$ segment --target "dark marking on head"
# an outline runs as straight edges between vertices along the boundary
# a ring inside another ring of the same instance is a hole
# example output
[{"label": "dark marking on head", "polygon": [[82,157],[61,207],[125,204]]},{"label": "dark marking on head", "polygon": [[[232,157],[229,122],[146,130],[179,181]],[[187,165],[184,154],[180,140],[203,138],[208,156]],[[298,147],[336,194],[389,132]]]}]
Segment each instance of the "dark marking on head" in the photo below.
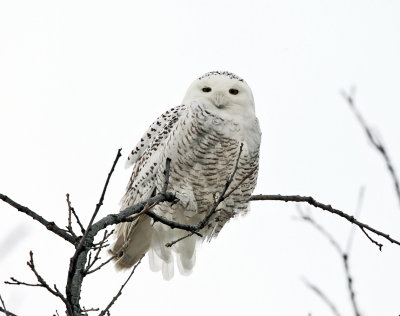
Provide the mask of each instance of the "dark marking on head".
[{"label": "dark marking on head", "polygon": [[207,78],[213,76],[225,76],[231,79],[235,79],[241,82],[245,82],[244,80],[235,74],[228,71],[212,71],[205,74],[198,78],[198,80],[203,80],[201,79]]}]

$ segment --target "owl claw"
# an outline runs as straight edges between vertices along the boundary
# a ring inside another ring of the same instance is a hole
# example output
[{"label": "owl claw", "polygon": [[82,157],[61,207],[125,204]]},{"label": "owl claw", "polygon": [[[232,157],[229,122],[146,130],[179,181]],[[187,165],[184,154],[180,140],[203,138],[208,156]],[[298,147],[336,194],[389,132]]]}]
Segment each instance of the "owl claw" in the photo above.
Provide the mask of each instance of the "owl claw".
[{"label": "owl claw", "polygon": [[171,207],[172,206],[176,204],[180,201],[180,199],[176,197],[176,196],[175,194],[174,199],[171,203]]}]

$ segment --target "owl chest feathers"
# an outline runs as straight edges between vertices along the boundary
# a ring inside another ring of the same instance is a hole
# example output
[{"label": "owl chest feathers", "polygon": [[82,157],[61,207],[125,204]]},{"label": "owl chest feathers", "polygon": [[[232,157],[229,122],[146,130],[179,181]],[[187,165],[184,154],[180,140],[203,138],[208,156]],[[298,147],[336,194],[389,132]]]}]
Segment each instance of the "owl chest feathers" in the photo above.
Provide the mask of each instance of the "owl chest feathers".
[{"label": "owl chest feathers", "polygon": [[[169,218],[169,212],[172,220],[177,220],[176,216],[185,222],[194,222],[198,220],[197,216],[210,210],[217,195],[222,191],[226,182],[235,169],[236,162],[239,157],[240,143],[244,144],[239,163],[232,186],[236,186],[251,170],[258,159],[258,149],[259,143],[249,144],[246,140],[247,135],[240,123],[234,120],[228,120],[212,113],[205,107],[200,106],[191,108],[179,121],[166,140],[164,153],[162,159],[171,158],[170,187],[182,201],[174,206],[170,210],[162,206],[158,210]],[[246,196],[250,194],[255,185],[255,177],[250,177],[242,186],[250,189],[241,191],[241,187],[226,203],[226,211],[229,211],[230,217],[234,215],[234,205],[244,209],[248,208]],[[163,174],[160,169],[157,178],[157,187],[161,187],[163,182]]]}]

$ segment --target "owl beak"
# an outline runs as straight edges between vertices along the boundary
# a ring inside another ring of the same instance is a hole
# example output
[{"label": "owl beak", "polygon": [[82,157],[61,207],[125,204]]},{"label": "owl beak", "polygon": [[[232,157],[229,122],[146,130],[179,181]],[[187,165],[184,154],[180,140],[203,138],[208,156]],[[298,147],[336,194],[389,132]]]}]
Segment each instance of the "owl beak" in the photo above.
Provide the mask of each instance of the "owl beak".
[{"label": "owl beak", "polygon": [[214,105],[218,108],[220,109],[224,108],[228,105],[228,101],[223,93],[215,93],[213,96],[212,100]]}]

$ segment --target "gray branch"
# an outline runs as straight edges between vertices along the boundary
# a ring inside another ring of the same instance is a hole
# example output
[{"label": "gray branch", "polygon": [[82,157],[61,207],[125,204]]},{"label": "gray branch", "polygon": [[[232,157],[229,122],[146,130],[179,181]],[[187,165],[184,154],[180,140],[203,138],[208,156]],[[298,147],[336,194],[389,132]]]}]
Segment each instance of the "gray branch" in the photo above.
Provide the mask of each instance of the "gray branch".
[{"label": "gray branch", "polygon": [[2,200],[6,203],[18,210],[20,212],[24,213],[33,219],[39,222],[49,230],[55,234],[59,236],[70,243],[73,244],[75,243],[75,239],[69,233],[57,226],[54,222],[50,222],[45,219],[44,218],[28,208],[12,200],[12,199],[5,195],[0,193],[0,199]]},{"label": "gray branch", "polygon": [[[351,223],[359,227],[363,232],[368,231],[380,236],[394,244],[400,245],[400,241],[390,237],[390,235],[376,229],[366,224],[359,221],[355,217],[337,209],[333,208],[331,205],[320,203],[310,196],[288,195],[254,195],[250,197],[250,201],[274,201],[297,202],[302,202],[307,203],[317,208],[319,208],[341,217],[345,219]],[[381,249],[382,245],[374,240],[368,235],[369,239]]]},{"label": "gray branch", "polygon": [[7,310],[7,309],[3,300],[2,296],[0,294],[0,300],[1,304],[0,308],[0,312],[4,313],[7,316],[17,316],[17,315]]},{"label": "gray branch", "polygon": [[332,313],[336,316],[341,316],[341,315],[338,310],[334,303],[329,299],[323,291],[314,284],[313,284],[307,280],[308,279],[303,278],[303,283],[319,297],[330,309]]},{"label": "gray branch", "polygon": [[394,168],[394,166],[390,158],[387,150],[383,144],[373,132],[371,128],[369,127],[361,113],[358,109],[355,104],[354,93],[354,89],[349,93],[342,91],[342,96],[346,101],[356,117],[358,121],[364,130],[370,142],[381,155],[384,160],[386,164],[387,169],[392,179],[397,197],[400,204],[400,186],[399,179]]},{"label": "gray branch", "polygon": [[[345,252],[339,244],[331,234],[322,226],[311,217],[308,215],[306,215],[299,210],[301,215],[301,218],[305,221],[309,223],[317,230],[327,239],[337,252],[341,258],[344,266],[349,296],[355,316],[361,316],[356,299],[353,281],[353,277],[351,276],[349,262],[349,252]],[[305,282],[311,288],[332,308],[332,304],[327,300],[323,298],[327,296],[325,296],[322,291],[318,291],[309,284],[311,283]]]}]

